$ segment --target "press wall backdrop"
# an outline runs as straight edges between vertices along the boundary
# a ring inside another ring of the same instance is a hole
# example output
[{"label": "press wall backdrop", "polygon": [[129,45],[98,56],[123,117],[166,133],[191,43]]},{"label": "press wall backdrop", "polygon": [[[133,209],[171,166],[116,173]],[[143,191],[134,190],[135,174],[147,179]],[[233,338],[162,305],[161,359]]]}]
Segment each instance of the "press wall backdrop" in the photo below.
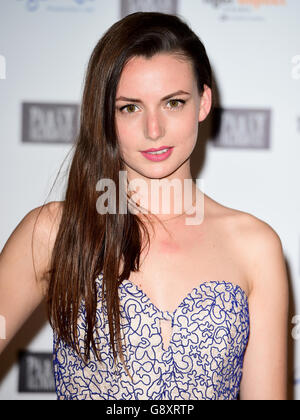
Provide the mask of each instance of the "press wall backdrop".
[{"label": "press wall backdrop", "polygon": [[[72,152],[71,148],[78,128],[79,107],[87,62],[94,47],[101,36],[111,25],[125,15],[138,11],[158,11],[176,14],[185,19],[205,44],[213,69],[217,90],[216,101],[220,119],[217,133],[207,128],[205,133],[212,133],[207,142],[204,155],[198,151],[193,159],[196,177],[204,180],[204,192],[223,205],[250,213],[270,224],[279,235],[283,244],[290,284],[289,347],[289,399],[300,399],[300,230],[299,160],[300,152],[300,0],[111,0],[107,2],[103,0],[0,0],[0,189],[1,193],[0,220],[0,250],[17,225],[30,210],[52,200],[61,200],[65,185],[66,170]],[[55,399],[51,359],[52,345],[52,331],[47,322],[42,306],[33,314],[0,358],[0,399]],[[0,339],[4,337],[5,325],[0,312]],[[62,164],[62,168],[54,189],[50,190]]]}]

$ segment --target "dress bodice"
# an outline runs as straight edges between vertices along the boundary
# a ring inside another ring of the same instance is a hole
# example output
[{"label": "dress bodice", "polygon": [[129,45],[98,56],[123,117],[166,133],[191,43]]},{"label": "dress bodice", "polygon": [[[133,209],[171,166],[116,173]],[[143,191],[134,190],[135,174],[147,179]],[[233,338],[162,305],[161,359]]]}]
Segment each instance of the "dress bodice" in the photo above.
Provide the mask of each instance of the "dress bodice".
[{"label": "dress bodice", "polygon": [[[72,349],[54,334],[54,367],[56,390],[58,399],[148,400],[196,400],[215,399],[232,400],[237,399],[241,380],[244,354],[248,340],[250,327],[249,322],[248,299],[244,290],[239,286],[227,281],[212,281],[202,282],[187,295],[173,313],[158,309],[140,288],[128,280],[124,280],[119,287],[121,335],[125,341],[122,347],[126,365],[132,377],[128,376],[120,359],[114,364],[109,334],[106,305],[101,303],[102,278],[101,274],[97,279],[98,301],[96,327],[98,333],[97,344],[102,360],[101,364],[97,359],[92,349],[89,363],[85,364]],[[161,333],[161,319],[170,321],[172,331],[168,347],[165,349]],[[80,347],[83,351],[83,339],[86,331],[84,304],[79,312]]]}]

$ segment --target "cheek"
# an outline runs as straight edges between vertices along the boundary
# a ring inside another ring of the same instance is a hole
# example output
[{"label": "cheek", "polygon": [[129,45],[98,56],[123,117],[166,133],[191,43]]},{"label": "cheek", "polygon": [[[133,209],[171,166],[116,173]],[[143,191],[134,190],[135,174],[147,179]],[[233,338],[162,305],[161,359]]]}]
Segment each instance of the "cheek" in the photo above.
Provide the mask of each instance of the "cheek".
[{"label": "cheek", "polygon": [[195,114],[196,113],[190,112],[185,115],[185,117],[177,123],[175,127],[173,124],[172,129],[173,133],[177,136],[178,139],[186,144],[187,141],[191,142],[192,141],[196,141],[198,126],[198,120]]},{"label": "cheek", "polygon": [[115,125],[119,143],[121,148],[125,149],[129,147],[134,144],[134,132],[129,124],[124,121],[120,120],[116,120]]}]

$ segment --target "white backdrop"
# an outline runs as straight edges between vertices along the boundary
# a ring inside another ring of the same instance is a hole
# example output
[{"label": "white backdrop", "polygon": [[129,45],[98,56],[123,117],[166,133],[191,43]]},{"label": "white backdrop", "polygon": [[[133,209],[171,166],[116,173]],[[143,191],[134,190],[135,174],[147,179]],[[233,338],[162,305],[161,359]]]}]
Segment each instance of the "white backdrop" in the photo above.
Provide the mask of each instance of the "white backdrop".
[{"label": "white backdrop", "polygon": [[[59,168],[72,146],[57,135],[50,141],[51,125],[36,137],[25,138],[26,124],[22,125],[24,114],[23,103],[40,104],[41,119],[61,103],[78,106],[81,98],[85,69],[92,50],[103,33],[126,12],[140,10],[175,11],[188,22],[204,43],[213,66],[221,103],[225,113],[218,143],[208,142],[203,166],[198,178],[204,179],[206,193],[220,203],[252,214],[270,224],[280,236],[284,249],[291,289],[291,300],[289,342],[289,398],[300,399],[300,367],[299,326],[292,324],[292,317],[300,313],[299,261],[300,229],[299,165],[300,115],[299,97],[300,89],[300,0],[224,0],[132,1],[110,0],[108,4],[103,0],[0,0],[0,189],[1,193],[0,222],[0,245],[1,249],[14,229],[27,212],[49,200],[60,200],[64,182],[63,178],[49,198],[48,194]],[[0,399],[55,399],[55,393],[19,392],[45,390],[50,386],[49,363],[40,353],[52,353],[52,332],[49,326],[43,323],[44,313],[40,310],[27,323],[0,359]],[[34,353],[26,358],[25,367],[17,359],[19,349]],[[47,114],[41,104],[51,107]]]}]

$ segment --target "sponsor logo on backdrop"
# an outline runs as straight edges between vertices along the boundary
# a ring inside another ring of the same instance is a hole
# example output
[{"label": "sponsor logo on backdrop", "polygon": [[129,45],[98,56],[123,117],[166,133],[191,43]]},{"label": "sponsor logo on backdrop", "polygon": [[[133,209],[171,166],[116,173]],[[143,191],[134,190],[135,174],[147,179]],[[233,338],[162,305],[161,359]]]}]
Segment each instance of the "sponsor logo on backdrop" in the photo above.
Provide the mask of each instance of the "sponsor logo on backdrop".
[{"label": "sponsor logo on backdrop", "polygon": [[291,75],[294,80],[300,80],[300,55],[296,55],[294,56],[293,56],[291,61],[292,65],[292,70]]},{"label": "sponsor logo on backdrop", "polygon": [[50,393],[55,392],[55,388],[53,366],[53,353],[36,353],[21,351],[19,354],[19,382],[18,391],[21,393]]},{"label": "sponsor logo on backdrop", "polygon": [[129,14],[139,11],[146,12],[150,12],[152,11],[164,13],[175,14],[177,13],[177,6],[178,0],[121,0],[121,17],[125,17]]},{"label": "sponsor logo on backdrop", "polygon": [[70,143],[74,142],[79,129],[79,106],[75,104],[33,103],[22,103],[22,142],[41,143]]},{"label": "sponsor logo on backdrop", "polygon": [[270,148],[270,134],[271,114],[271,110],[237,109],[226,109],[216,108],[215,113],[216,121],[218,126],[216,132],[213,143],[216,147],[233,148],[243,148],[266,149]]},{"label": "sponsor logo on backdrop", "polygon": [[234,0],[203,0],[203,2],[211,5],[215,7],[215,8],[219,8],[218,7],[234,3]]},{"label": "sponsor logo on backdrop", "polygon": [[6,78],[6,60],[4,56],[2,55],[0,55],[0,80],[5,80]]},{"label": "sponsor logo on backdrop", "polygon": [[[222,21],[233,21],[231,20],[241,21],[245,20],[252,21],[263,21],[269,16],[269,12],[271,7],[280,7],[288,5],[286,0],[202,0],[203,3],[207,5],[212,7],[215,11],[217,18]],[[268,8],[264,7],[261,6],[268,6]]]},{"label": "sponsor logo on backdrop", "polygon": [[23,4],[25,9],[30,12],[34,12],[42,10],[52,12],[93,12],[95,8],[93,6],[97,0],[15,0],[18,2]]}]

